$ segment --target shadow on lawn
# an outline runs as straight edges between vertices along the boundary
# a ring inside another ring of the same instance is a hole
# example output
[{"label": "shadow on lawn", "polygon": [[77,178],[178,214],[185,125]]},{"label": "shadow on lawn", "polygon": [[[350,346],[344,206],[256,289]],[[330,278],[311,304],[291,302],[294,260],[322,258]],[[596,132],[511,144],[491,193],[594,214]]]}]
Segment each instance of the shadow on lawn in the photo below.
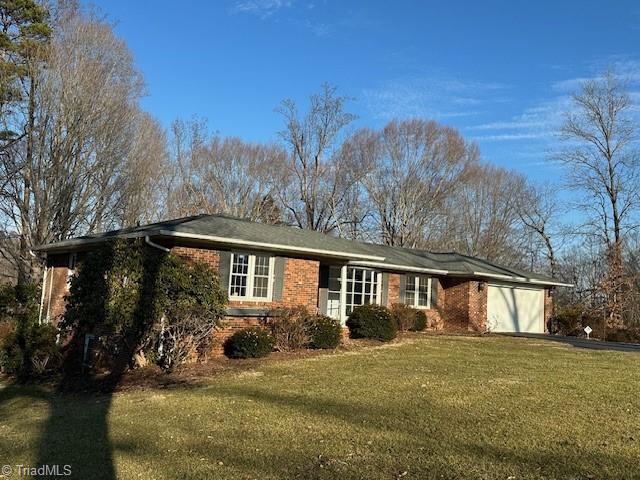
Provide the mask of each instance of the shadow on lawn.
[{"label": "shadow on lawn", "polygon": [[[410,408],[401,397],[394,403],[385,405],[311,397],[302,393],[276,393],[253,387],[237,386],[221,394],[276,406],[297,415],[321,417],[323,424],[336,421],[346,424],[345,431],[352,432],[360,443],[346,436],[340,459],[327,457],[319,438],[314,438],[313,430],[304,436],[304,444],[316,445],[314,455],[302,455],[300,446],[283,443],[268,453],[268,457],[261,462],[256,462],[256,454],[250,449],[232,449],[222,438],[213,449],[229,462],[244,465],[258,463],[261,474],[278,476],[277,464],[289,467],[291,478],[318,479],[335,478],[348,479],[363,478],[363,472],[358,469],[370,468],[372,463],[377,463],[377,472],[380,478],[391,478],[409,470],[412,478],[486,478],[504,478],[498,472],[519,476],[536,475],[545,478],[601,478],[606,475],[621,478],[638,469],[634,459],[600,449],[580,447],[581,440],[568,441],[560,439],[538,448],[535,444],[522,443],[522,437],[514,443],[508,439],[487,437],[486,423],[491,419],[474,416],[469,410],[450,407],[425,399],[420,409]],[[416,414],[426,419],[433,418],[435,423],[447,421],[434,430],[425,431],[416,420]],[[385,444],[370,446],[366,440],[380,436],[392,440]],[[388,459],[384,465],[378,460],[386,455]],[[301,430],[306,421],[301,418]],[[466,432],[457,436],[451,432]]]},{"label": "shadow on lawn", "polygon": [[[61,471],[64,465],[70,465],[73,478],[113,480],[117,478],[113,457],[113,448],[109,436],[108,416],[112,401],[112,397],[149,327],[148,312],[152,311],[160,267],[159,256],[165,253],[148,247],[143,249],[142,258],[144,274],[141,283],[139,299],[134,313],[131,326],[120,336],[108,375],[99,378],[88,374],[82,375],[79,371],[78,361],[84,341],[84,331],[76,328],[77,337],[70,340],[70,364],[52,392],[41,388],[27,386],[28,395],[48,402],[48,416],[39,439],[38,454],[35,466],[48,465],[58,465]],[[0,396],[0,402],[4,403],[25,392],[25,387],[10,386]],[[114,254],[113,245],[107,244],[103,249],[105,272],[113,265]],[[104,290],[107,291],[106,276],[102,275]],[[43,475],[37,478],[50,478],[54,476]],[[76,394],[79,390],[91,393]],[[105,308],[99,304],[96,308]]]},{"label": "shadow on lawn", "polygon": [[[522,446],[522,439],[514,444],[487,436],[487,427],[473,429],[486,419],[475,417],[468,411],[425,400],[421,410],[407,408],[404,397],[384,406],[366,401],[341,400],[339,394],[330,399],[298,393],[276,393],[253,386],[236,385],[230,388],[207,390],[213,402],[222,397],[251,400],[262,405],[272,405],[299,419],[299,431],[290,438],[280,440],[275,437],[267,450],[256,452],[262,438],[238,421],[229,435],[201,434],[191,422],[180,423],[175,434],[189,440],[177,455],[176,462],[184,463],[190,478],[240,478],[359,479],[368,475],[372,478],[393,478],[408,470],[408,478],[504,478],[508,475],[548,478],[621,478],[636,470],[630,458],[561,442],[538,449],[535,444]],[[0,401],[5,402],[26,394],[35,399],[50,402],[50,416],[42,436],[39,461],[45,463],[70,463],[74,466],[72,478],[110,479],[116,477],[106,420],[111,400],[109,395],[75,397],[68,403],[69,395],[52,395],[40,390],[9,388],[0,393]],[[167,454],[161,446],[146,445],[146,454],[157,459]],[[321,433],[305,429],[307,420],[314,425],[333,427]],[[278,430],[277,418],[265,418],[267,433],[274,435],[269,429]],[[440,426],[426,430],[424,420],[431,418]],[[342,442],[336,455],[336,442]],[[308,420],[309,415],[322,421]],[[417,414],[422,421],[415,421]],[[446,427],[441,423],[447,418]]]}]

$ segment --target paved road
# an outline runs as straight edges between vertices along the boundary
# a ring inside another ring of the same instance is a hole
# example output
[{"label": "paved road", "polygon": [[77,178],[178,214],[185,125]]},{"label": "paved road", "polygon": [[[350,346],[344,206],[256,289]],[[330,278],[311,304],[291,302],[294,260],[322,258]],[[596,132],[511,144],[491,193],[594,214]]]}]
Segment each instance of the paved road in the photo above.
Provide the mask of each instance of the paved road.
[{"label": "paved road", "polygon": [[585,338],[570,337],[566,336],[543,334],[515,333],[511,334],[501,334],[504,335],[518,337],[529,338],[554,341],[571,345],[578,348],[582,348],[600,350],[610,350],[630,352],[636,352],[640,353],[640,344],[623,343],[594,340],[588,340]]}]

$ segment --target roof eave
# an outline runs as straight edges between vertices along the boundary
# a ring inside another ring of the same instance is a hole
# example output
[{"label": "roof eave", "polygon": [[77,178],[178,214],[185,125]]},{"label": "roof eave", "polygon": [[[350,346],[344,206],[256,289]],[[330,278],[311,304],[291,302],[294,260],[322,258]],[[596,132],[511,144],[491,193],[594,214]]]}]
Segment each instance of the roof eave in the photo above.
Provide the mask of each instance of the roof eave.
[{"label": "roof eave", "polygon": [[[495,274],[483,272],[475,272],[475,271],[471,274],[476,277],[492,279],[503,280],[509,282],[529,284],[537,285],[556,286],[568,287],[572,287],[575,285],[557,281],[537,279],[518,276],[511,276],[507,275]],[[469,275],[468,273],[464,273],[460,272],[459,275]]]},{"label": "roof eave", "polygon": [[114,236],[102,237],[80,238],[71,239],[37,246],[32,248],[32,251],[50,253],[72,251],[87,245],[91,245],[101,243],[113,239],[124,239],[138,238],[157,235],[157,232],[149,231],[144,232],[135,232]]},{"label": "roof eave", "polygon": [[350,261],[349,264],[356,266],[372,267],[391,270],[398,271],[404,271],[422,273],[426,273],[438,275],[446,275],[449,273],[447,270],[427,268],[425,267],[417,267],[394,264],[378,262],[366,261],[362,261],[356,260],[354,261]]},{"label": "roof eave", "polygon": [[384,261],[385,257],[372,255],[342,252],[333,250],[319,249],[304,247],[299,247],[274,243],[253,241],[233,238],[173,231],[169,230],[161,230],[157,233],[161,236],[174,237],[209,242],[213,244],[234,247],[250,247],[277,252],[286,252],[310,255],[314,255],[349,260],[353,259],[358,260]]}]

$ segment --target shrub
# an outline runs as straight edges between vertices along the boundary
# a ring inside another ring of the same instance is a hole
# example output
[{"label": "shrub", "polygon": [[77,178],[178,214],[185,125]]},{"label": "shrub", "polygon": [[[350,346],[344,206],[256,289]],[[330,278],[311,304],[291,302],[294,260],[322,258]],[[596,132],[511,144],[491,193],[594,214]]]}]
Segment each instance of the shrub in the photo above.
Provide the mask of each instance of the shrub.
[{"label": "shrub", "polygon": [[40,295],[40,286],[30,285],[20,285],[16,286],[10,285],[4,285],[0,286],[0,321],[17,321],[32,324],[36,323],[38,319]]},{"label": "shrub", "polygon": [[272,311],[270,317],[266,323],[271,332],[274,341],[275,349],[279,351],[288,351],[305,348],[309,345],[310,341],[309,323],[310,315],[307,309],[301,306],[287,308],[280,308]]},{"label": "shrub", "polygon": [[5,373],[17,375],[22,378],[37,377],[42,375],[59,367],[61,360],[60,349],[56,342],[57,329],[49,324],[38,325],[22,323],[11,333],[7,336],[0,349],[0,365]]},{"label": "shrub", "polygon": [[140,240],[114,240],[88,253],[78,267],[78,272],[72,279],[63,326],[68,332],[72,332],[75,351],[82,352],[82,344],[85,334],[98,332],[103,339],[104,351],[117,352],[110,356],[115,365],[117,356],[130,362],[142,349],[164,369],[168,370],[205,350],[211,340],[213,330],[220,325],[226,302],[226,293],[220,288],[217,276],[210,266],[200,262],[191,262],[174,255],[149,246]]},{"label": "shrub", "polygon": [[552,320],[550,331],[555,334],[571,336],[578,336],[582,334],[582,327],[583,311],[581,307],[576,305],[570,305],[558,309]]},{"label": "shrub", "polygon": [[607,331],[606,340],[610,341],[626,343],[640,343],[640,327],[627,327],[627,328],[610,331]]},{"label": "shrub", "polygon": [[391,313],[397,328],[400,331],[421,331],[425,329],[427,324],[427,318],[425,312],[400,303],[392,304]]},{"label": "shrub", "polygon": [[397,328],[400,331],[408,331],[414,325],[415,321],[415,309],[401,303],[396,303],[391,306],[391,313]]},{"label": "shrub", "polygon": [[16,330],[18,323],[17,321],[6,319],[8,320],[0,320],[0,346],[4,344],[5,340]]},{"label": "shrub", "polygon": [[270,332],[263,328],[259,327],[252,327],[237,331],[226,340],[224,344],[224,352],[227,357],[232,358],[258,358],[267,356],[274,349],[274,341]]},{"label": "shrub", "polygon": [[309,318],[309,334],[310,340],[309,347],[316,349],[332,349],[337,348],[340,344],[342,336],[342,327],[339,321],[324,315],[317,315]]},{"label": "shrub", "polygon": [[165,259],[160,274],[161,295],[158,299],[163,313],[160,322],[156,322],[151,340],[157,347],[155,361],[161,368],[168,370],[206,352],[212,341],[214,330],[220,326],[227,297],[219,286],[217,276],[210,266],[201,262],[189,263],[171,254]]},{"label": "shrub", "polygon": [[390,310],[383,306],[375,305],[364,305],[355,308],[349,316],[346,323],[350,333],[350,338],[366,338],[387,341],[391,340],[396,337],[397,328],[392,316]]},{"label": "shrub", "polygon": [[410,328],[411,331],[422,331],[426,329],[427,323],[427,316],[425,312],[421,310],[415,310],[414,320],[414,324]]}]

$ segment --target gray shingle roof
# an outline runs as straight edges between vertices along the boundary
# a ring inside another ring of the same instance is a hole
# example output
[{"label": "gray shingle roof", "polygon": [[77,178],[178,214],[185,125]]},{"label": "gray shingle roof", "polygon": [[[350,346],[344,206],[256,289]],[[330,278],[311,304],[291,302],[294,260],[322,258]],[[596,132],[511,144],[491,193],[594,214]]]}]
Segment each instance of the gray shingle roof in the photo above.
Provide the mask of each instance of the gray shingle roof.
[{"label": "gray shingle roof", "polygon": [[85,236],[46,245],[36,249],[47,252],[61,252],[100,242],[110,238],[125,237],[180,237],[223,245],[244,245],[264,250],[297,252],[322,257],[334,257],[364,264],[368,263],[389,268],[441,271],[449,275],[498,278],[503,277],[525,283],[546,283],[562,285],[562,283],[547,276],[526,272],[499,265],[477,258],[454,253],[439,253],[352,241],[316,232],[286,226],[268,225],[222,215],[196,215],[152,224]]}]

